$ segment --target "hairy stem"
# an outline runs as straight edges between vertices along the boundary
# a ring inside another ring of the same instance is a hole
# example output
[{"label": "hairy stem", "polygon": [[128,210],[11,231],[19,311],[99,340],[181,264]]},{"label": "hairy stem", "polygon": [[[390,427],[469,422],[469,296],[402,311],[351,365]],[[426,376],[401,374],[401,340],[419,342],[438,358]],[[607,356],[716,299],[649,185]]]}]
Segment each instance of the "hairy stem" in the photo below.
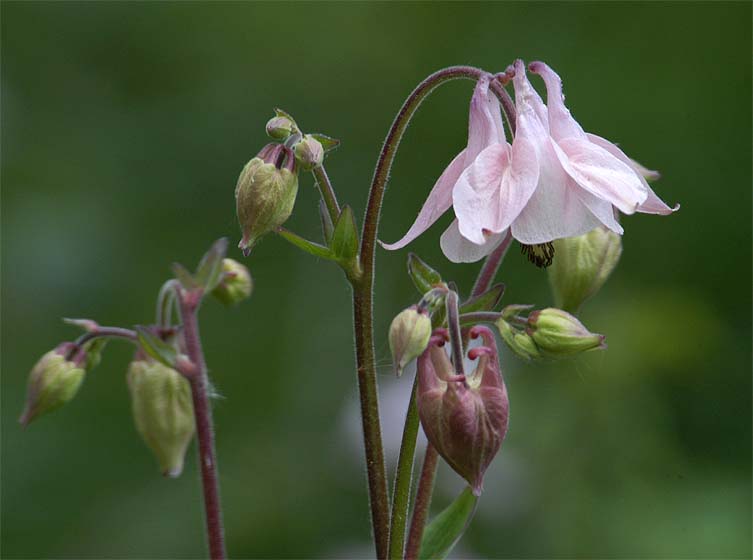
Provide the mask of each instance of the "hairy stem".
[{"label": "hairy stem", "polygon": [[438,462],[438,454],[435,448],[429,443],[426,448],[424,460],[417,491],[414,509],[411,521],[408,539],[405,554],[405,560],[414,560],[418,558],[419,553],[424,530],[428,516],[433,490],[434,481]]},{"label": "hairy stem", "polygon": [[137,341],[137,335],[135,331],[128,329],[117,327],[104,327],[98,326],[96,331],[86,333],[80,336],[74,343],[79,347],[96,338],[121,338],[133,341]]},{"label": "hairy stem", "polygon": [[459,316],[459,322],[461,327],[476,324],[482,322],[491,323],[495,323],[501,318],[502,314],[498,312],[486,312],[480,311],[476,312],[466,313]]},{"label": "hairy stem", "polygon": [[[463,78],[475,80],[487,74],[482,70],[468,66],[457,66],[441,70],[429,76],[418,85],[408,97],[394,119],[381,150],[372,180],[361,236],[360,257],[362,273],[357,280],[352,282],[353,290],[354,324],[358,380],[360,396],[373,531],[378,559],[386,558],[389,548],[389,510],[385,469],[379,415],[373,333],[373,294],[375,267],[375,253],[381,209],[388,178],[401,139],[414,113],[424,99],[439,85],[450,80]],[[395,508],[396,512],[403,509],[401,495]],[[402,476],[395,483],[396,488],[404,486]]]},{"label": "hairy stem", "polygon": [[219,492],[216,457],[214,446],[214,434],[211,407],[209,400],[207,371],[199,334],[197,315],[198,300],[181,291],[180,306],[184,337],[189,358],[197,368],[196,374],[188,377],[191,386],[199,453],[203,491],[207,537],[211,560],[223,559],[226,557]]},{"label": "hairy stem", "polygon": [[335,192],[328,175],[323,165],[321,165],[314,168],[312,172],[316,180],[317,185],[320,191],[321,196],[324,201],[333,224],[336,223],[340,213],[340,209]]},{"label": "hairy stem", "polygon": [[512,235],[509,230],[500,243],[486,258],[477,278],[471,293],[471,297],[479,295],[488,290],[492,283],[498,271],[500,265],[512,241]]}]

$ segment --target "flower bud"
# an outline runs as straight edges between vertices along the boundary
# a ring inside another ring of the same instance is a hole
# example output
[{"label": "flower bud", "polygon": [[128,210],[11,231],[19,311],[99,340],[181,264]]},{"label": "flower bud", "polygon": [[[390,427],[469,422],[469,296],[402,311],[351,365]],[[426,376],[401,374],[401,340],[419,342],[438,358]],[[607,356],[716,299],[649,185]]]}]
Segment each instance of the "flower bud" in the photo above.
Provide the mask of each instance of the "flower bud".
[{"label": "flower bud", "polygon": [[86,359],[86,354],[73,343],[63,343],[54,350],[47,353],[36,363],[29,375],[25,408],[18,421],[25,427],[37,417],[61,407],[74,397],[82,383],[85,371],[84,366]]},{"label": "flower bud", "polygon": [[239,177],[235,192],[237,216],[242,230],[243,236],[239,246],[247,257],[253,247],[262,236],[276,229],[286,221],[292,212],[298,188],[298,179],[294,156],[291,149],[279,144],[268,144],[258,155],[246,164]]},{"label": "flower bud", "polygon": [[285,141],[297,128],[294,122],[289,117],[281,115],[278,115],[269,120],[266,125],[266,133],[272,138],[279,141]]},{"label": "flower bud", "polygon": [[294,147],[295,157],[304,170],[308,171],[321,165],[324,159],[324,149],[321,143],[311,135],[307,134]]},{"label": "flower bud", "polygon": [[425,310],[418,311],[417,306],[412,306],[398,314],[393,320],[390,327],[388,339],[396,374],[399,376],[406,365],[422,354],[428,345],[431,334],[431,321],[428,314]]},{"label": "flower bud", "polygon": [[497,327],[503,340],[513,352],[521,358],[528,361],[543,358],[540,352],[532,338],[529,334],[516,329],[504,319],[499,319],[496,324]]},{"label": "flower bud", "polygon": [[578,311],[583,302],[598,292],[618,263],[622,251],[621,236],[603,227],[598,227],[583,235],[554,241],[555,255],[552,265],[548,269],[548,275],[557,306],[574,313]]},{"label": "flower bud", "polygon": [[239,303],[250,296],[252,289],[252,279],[247,267],[232,259],[224,258],[222,264],[222,279],[212,292],[212,294],[225,305],[230,306]]},{"label": "flower bud", "polygon": [[469,331],[472,338],[482,337],[483,345],[469,350],[468,357],[473,360],[478,359],[475,370],[470,376],[458,375],[443,347],[445,338],[436,334],[431,337],[428,347],[418,360],[418,376],[417,403],[420,421],[428,440],[451,467],[461,476],[466,479],[477,496],[481,493],[484,473],[499,449],[507,431],[509,410],[507,391],[500,372],[496,344],[492,332],[485,326],[475,326]]},{"label": "flower bud", "polygon": [[594,349],[606,347],[603,335],[590,333],[578,319],[566,312],[555,308],[547,308],[540,311],[535,311],[529,315],[527,332],[543,355],[550,357],[559,357],[572,355]]},{"label": "flower bud", "polygon": [[156,361],[138,355],[129,366],[127,378],[132,400],[132,410],[136,427],[146,443],[154,453],[162,471],[165,476],[176,477],[182,472],[185,454],[195,431],[194,417],[190,384],[185,378],[176,371]]}]

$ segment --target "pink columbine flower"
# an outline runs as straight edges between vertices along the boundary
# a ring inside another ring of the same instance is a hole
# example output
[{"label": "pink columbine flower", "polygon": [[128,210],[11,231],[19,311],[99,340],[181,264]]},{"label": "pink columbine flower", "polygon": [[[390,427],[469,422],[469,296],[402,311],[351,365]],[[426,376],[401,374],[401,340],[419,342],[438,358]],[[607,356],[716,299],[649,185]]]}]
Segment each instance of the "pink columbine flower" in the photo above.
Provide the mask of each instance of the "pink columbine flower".
[{"label": "pink columbine flower", "polygon": [[[519,59],[514,65],[514,81],[516,108],[516,134],[511,146],[505,141],[497,102],[488,93],[488,82],[479,82],[472,98],[469,131],[469,147],[453,161],[437,182],[414,224],[404,238],[392,245],[384,245],[389,249],[401,248],[424,231],[452,205],[457,218],[442,236],[441,245],[446,257],[455,262],[472,262],[480,259],[493,250],[509,230],[514,238],[526,245],[544,244],[556,239],[580,235],[602,225],[620,234],[624,231],[615,218],[615,208],[627,214],[638,212],[668,214],[680,207],[671,208],[661,201],[647,184],[646,177],[655,178],[658,174],[641,166],[629,158],[615,145],[597,136],[585,133],[564,105],[560,78],[542,62],[531,63],[531,71],[540,75],[545,81],[549,106],[545,105],[528,80],[523,62]],[[487,143],[480,151],[470,150],[472,140],[482,137],[481,123],[499,132],[496,138],[486,135]]]}]

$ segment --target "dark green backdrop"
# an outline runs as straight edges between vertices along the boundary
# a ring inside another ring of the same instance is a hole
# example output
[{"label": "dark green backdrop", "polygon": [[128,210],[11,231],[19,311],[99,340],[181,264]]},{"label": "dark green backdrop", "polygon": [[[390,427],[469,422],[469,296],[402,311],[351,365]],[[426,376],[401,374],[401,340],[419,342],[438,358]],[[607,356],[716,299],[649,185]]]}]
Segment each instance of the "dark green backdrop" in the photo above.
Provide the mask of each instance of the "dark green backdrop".
[{"label": "dark green backdrop", "polygon": [[[621,143],[627,153],[664,174],[656,189],[668,203],[682,202],[682,211],[668,218],[641,215],[625,219],[624,255],[617,272],[583,315],[591,329],[608,334],[609,350],[574,362],[542,366],[524,365],[506,353],[502,359],[511,401],[511,428],[502,451],[490,469],[478,514],[456,553],[466,557],[744,558],[751,554],[751,3],[469,3],[429,4],[335,3],[2,3],[2,555],[6,557],[200,557],[204,552],[194,449],[182,479],[165,481],[132,426],[124,375],[132,350],[114,342],[73,403],[22,432],[15,421],[22,407],[27,371],[44,351],[78,334],[58,318],[83,316],[122,326],[151,320],[154,297],[173,260],[193,264],[214,238],[238,239],[232,192],[240,168],[265,142],[264,125],[276,105],[293,113],[304,128],[328,133],[344,141],[327,165],[342,200],[351,202],[360,217],[377,151],[396,110],[419,79],[444,65],[469,63],[499,72],[516,57],[546,60],[563,76],[570,109],[585,128]],[[371,554],[358,426],[348,288],[336,267],[298,252],[279,238],[267,238],[247,262],[257,283],[254,298],[229,312],[210,301],[201,314],[207,357],[221,397],[215,404],[229,551],[236,557],[359,557]],[[464,143],[470,82],[446,85],[425,105],[405,139],[386,199],[382,238],[391,241],[404,233],[438,174]],[[392,382],[385,333],[391,317],[417,297],[404,272],[405,252],[379,252],[376,320],[390,467],[410,379]],[[501,275],[508,285],[507,302],[551,304],[545,275],[512,251]],[[438,248],[439,225],[411,247],[467,289],[477,268],[446,263]],[[290,228],[312,236],[317,233],[316,192],[305,176]],[[442,467],[434,505],[446,504],[460,486],[456,475]]]}]

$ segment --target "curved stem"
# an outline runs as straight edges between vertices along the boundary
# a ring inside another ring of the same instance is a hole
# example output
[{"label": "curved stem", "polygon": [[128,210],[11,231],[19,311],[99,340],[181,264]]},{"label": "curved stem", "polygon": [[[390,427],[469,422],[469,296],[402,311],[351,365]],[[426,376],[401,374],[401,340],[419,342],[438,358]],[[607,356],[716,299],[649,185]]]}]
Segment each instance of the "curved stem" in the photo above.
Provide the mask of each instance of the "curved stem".
[{"label": "curved stem", "polygon": [[508,230],[507,234],[496,248],[486,258],[475,283],[471,293],[471,297],[479,295],[488,290],[492,283],[498,271],[500,265],[511,243],[512,239],[511,231]]},{"label": "curved stem", "polygon": [[133,341],[137,341],[137,335],[135,331],[128,329],[117,327],[102,327],[98,326],[96,331],[86,333],[80,336],[74,343],[79,347],[96,338],[106,337],[107,338],[121,338]]},{"label": "curved stem", "polygon": [[171,279],[162,284],[158,296],[156,310],[156,324],[160,327],[165,328],[170,326],[172,312],[176,297],[176,288],[179,282],[175,279]]},{"label": "curved stem", "polygon": [[208,392],[208,383],[206,365],[200,340],[197,313],[200,298],[194,298],[192,293],[187,294],[181,290],[180,297],[180,310],[186,347],[189,358],[197,368],[197,374],[188,377],[191,387],[199,451],[199,455],[205,510],[205,518],[209,551],[211,560],[223,559],[226,557],[219,492],[212,415]]},{"label": "curved stem", "polygon": [[502,314],[498,312],[473,312],[460,315],[459,320],[461,326],[465,326],[483,322],[490,323],[494,323],[501,318]]},{"label": "curved stem", "polygon": [[[357,369],[366,460],[373,529],[377,557],[381,559],[387,556],[389,548],[389,505],[379,413],[373,334],[373,294],[376,244],[381,208],[388,178],[401,139],[414,113],[424,99],[439,85],[451,80],[463,78],[476,80],[486,74],[483,70],[468,66],[457,66],[441,70],[431,75],[421,82],[407,98],[394,120],[385,140],[373,176],[361,236],[360,257],[362,273],[358,278],[352,280]],[[408,498],[401,493],[395,506],[396,513],[404,508],[400,501]],[[400,480],[396,480],[395,487],[403,487],[404,469]]]},{"label": "curved stem", "polygon": [[428,516],[433,490],[434,481],[438,462],[438,454],[435,448],[429,443],[426,448],[424,461],[419,481],[416,497],[405,554],[405,560],[414,560],[418,558],[423,534]]},{"label": "curved stem", "polygon": [[323,165],[321,165],[314,168],[312,172],[316,180],[317,185],[320,191],[321,196],[324,201],[333,224],[336,223],[340,213],[340,207],[337,200],[335,192],[328,175]]},{"label": "curved stem", "polygon": [[446,299],[447,320],[448,324],[448,331],[450,339],[452,359],[456,375],[465,375],[463,360],[463,339],[460,326],[458,307],[458,296],[456,292],[450,291]]},{"label": "curved stem", "polygon": [[393,495],[389,541],[389,558],[395,560],[401,560],[403,556],[403,551],[405,539],[405,530],[408,512],[408,507],[410,496],[413,467],[419,422],[416,398],[418,379],[417,374],[414,381],[406,417],[393,489]]}]

